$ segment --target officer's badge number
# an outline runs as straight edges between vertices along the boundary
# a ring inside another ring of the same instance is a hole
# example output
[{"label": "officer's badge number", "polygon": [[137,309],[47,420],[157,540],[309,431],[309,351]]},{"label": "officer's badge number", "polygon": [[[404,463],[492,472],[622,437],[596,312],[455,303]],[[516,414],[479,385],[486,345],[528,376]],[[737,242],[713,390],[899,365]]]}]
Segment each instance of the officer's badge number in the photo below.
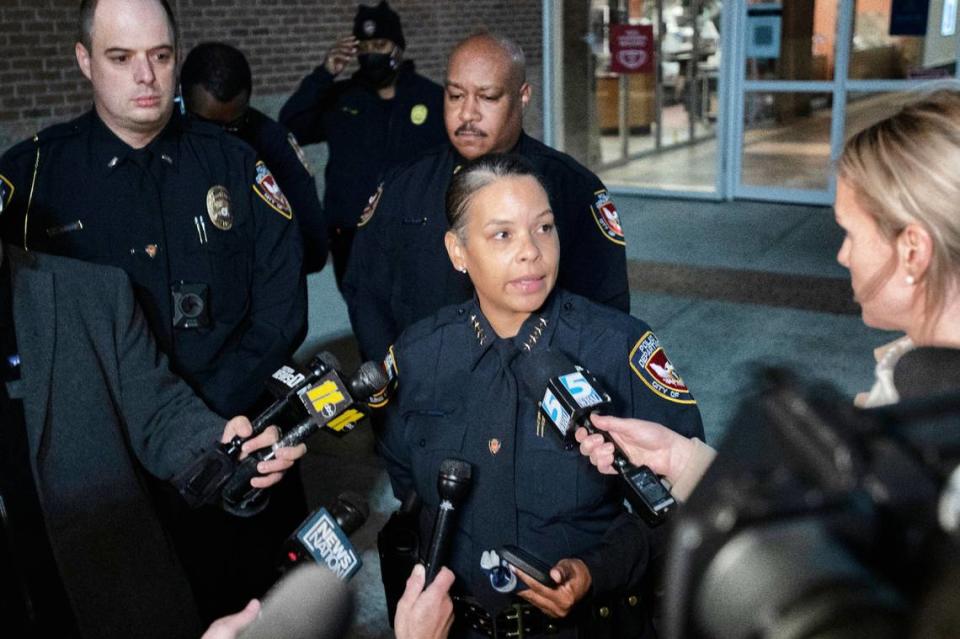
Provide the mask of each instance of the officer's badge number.
[{"label": "officer's badge number", "polygon": [[225,187],[217,184],[209,189],[206,198],[207,209],[209,218],[215,227],[221,230],[226,231],[231,229],[233,225],[233,218],[230,209],[230,202],[229,193]]},{"label": "officer's badge number", "polygon": [[256,162],[256,176],[253,188],[257,195],[274,210],[289,220],[292,219],[292,209],[288,200],[280,188],[272,174],[263,161]]},{"label": "officer's badge number", "polygon": [[0,215],[7,208],[12,199],[15,188],[13,184],[4,176],[0,174]]},{"label": "officer's badge number", "polygon": [[600,230],[607,239],[619,245],[625,245],[625,239],[618,212],[607,191],[603,189],[595,193],[595,201],[591,209],[595,221]]},{"label": "officer's badge number", "polygon": [[630,367],[645,385],[657,395],[670,401],[682,404],[692,404],[696,403],[684,381],[668,358],[656,335],[651,331],[647,331],[634,346],[629,357]]}]

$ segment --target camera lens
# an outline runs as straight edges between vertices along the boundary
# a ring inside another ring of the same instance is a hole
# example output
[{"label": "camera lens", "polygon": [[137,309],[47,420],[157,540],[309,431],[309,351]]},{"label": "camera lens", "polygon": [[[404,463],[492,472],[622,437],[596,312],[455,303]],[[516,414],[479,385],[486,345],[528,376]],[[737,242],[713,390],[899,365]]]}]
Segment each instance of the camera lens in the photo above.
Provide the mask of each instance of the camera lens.
[{"label": "camera lens", "polygon": [[185,293],[180,299],[179,306],[180,310],[184,317],[192,319],[198,317],[202,314],[204,307],[203,299],[198,295],[194,293]]}]

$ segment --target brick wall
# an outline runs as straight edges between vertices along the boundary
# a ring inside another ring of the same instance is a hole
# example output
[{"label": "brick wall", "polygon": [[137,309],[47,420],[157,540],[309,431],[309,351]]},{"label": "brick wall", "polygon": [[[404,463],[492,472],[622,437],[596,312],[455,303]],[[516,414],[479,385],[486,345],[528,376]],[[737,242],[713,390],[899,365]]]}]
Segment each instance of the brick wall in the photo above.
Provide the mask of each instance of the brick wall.
[{"label": "brick wall", "polygon": [[[171,0],[180,24],[184,52],[202,40],[222,40],[245,51],[253,67],[255,103],[274,113],[302,76],[322,61],[326,49],[339,35],[349,33],[358,2],[351,0]],[[77,0],[0,0],[0,150],[52,123],[67,119],[84,111],[91,102],[86,81],[77,68],[73,54]],[[542,118],[539,91],[542,57],[541,0],[392,0],[391,5],[402,17],[407,43],[407,57],[416,61],[420,72],[437,81],[442,80],[446,54],[457,40],[480,27],[498,31],[517,40],[528,54],[528,73],[537,93],[527,120],[527,129],[539,136]]]}]

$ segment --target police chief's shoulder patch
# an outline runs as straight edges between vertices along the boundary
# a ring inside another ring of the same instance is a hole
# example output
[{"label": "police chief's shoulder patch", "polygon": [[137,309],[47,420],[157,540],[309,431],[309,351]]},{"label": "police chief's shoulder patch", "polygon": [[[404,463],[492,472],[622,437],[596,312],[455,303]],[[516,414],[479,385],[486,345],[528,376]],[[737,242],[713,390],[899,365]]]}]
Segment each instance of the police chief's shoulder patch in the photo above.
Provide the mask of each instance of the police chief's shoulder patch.
[{"label": "police chief's shoulder patch", "polygon": [[0,173],[0,215],[7,208],[12,199],[15,188],[13,184],[4,176]]},{"label": "police chief's shoulder patch", "polygon": [[299,144],[294,134],[290,132],[287,137],[288,142],[306,171],[313,177],[314,173],[310,164],[302,148]]},{"label": "police chief's shoulder patch", "polygon": [[374,194],[368,199],[368,203],[363,210],[357,225],[359,227],[365,226],[372,218],[375,212],[383,193],[384,187],[384,183],[381,182],[378,186]]},{"label": "police chief's shoulder patch", "polygon": [[599,228],[605,237],[614,243],[625,246],[625,239],[618,212],[606,189],[602,189],[595,192],[595,201],[591,208],[594,219]]},{"label": "police chief's shoulder patch", "polygon": [[273,209],[289,220],[292,219],[292,209],[286,197],[283,193],[272,174],[263,161],[256,162],[256,176],[253,188],[257,195]]},{"label": "police chief's shoulder patch", "polygon": [[646,386],[657,395],[667,400],[682,404],[696,404],[685,383],[668,358],[656,335],[651,331],[647,331],[638,341],[630,352],[629,360],[631,368]]}]

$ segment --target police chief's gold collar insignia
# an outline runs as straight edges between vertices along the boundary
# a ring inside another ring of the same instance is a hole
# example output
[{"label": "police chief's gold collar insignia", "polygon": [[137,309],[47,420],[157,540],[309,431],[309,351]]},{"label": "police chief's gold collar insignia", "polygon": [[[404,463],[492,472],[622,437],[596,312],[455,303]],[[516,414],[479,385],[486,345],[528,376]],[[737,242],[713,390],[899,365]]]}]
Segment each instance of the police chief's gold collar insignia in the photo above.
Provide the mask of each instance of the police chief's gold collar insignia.
[{"label": "police chief's gold collar insignia", "polygon": [[228,190],[223,186],[217,185],[210,188],[207,194],[206,201],[208,214],[211,221],[218,229],[225,231],[230,230],[233,225],[233,218],[230,209],[230,200]]}]

